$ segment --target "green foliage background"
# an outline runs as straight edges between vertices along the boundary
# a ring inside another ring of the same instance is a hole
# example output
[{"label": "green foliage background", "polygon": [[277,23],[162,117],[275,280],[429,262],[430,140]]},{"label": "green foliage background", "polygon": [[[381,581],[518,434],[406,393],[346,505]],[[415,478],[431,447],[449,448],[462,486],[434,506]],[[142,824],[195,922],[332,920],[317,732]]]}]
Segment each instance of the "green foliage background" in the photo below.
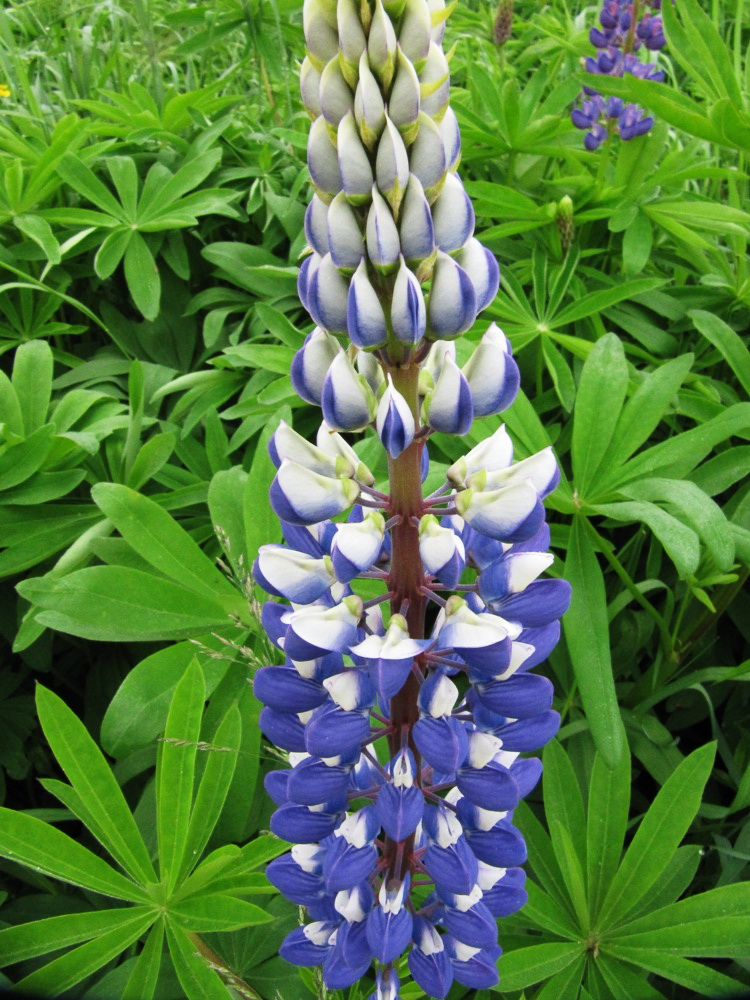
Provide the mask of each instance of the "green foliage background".
[{"label": "green foliage background", "polygon": [[[273,656],[259,628],[250,568],[258,547],[280,535],[266,498],[272,472],[265,444],[280,418],[311,434],[317,415],[292,392],[288,365],[310,327],[294,288],[308,188],[305,160],[307,119],[297,96],[297,60],[302,57],[301,5],[283,0],[135,1],[9,0],[0,17],[0,203],[0,985],[25,995],[172,1000],[237,997],[300,1000],[324,995],[315,975],[283,965],[277,945],[300,916],[267,885],[261,867],[286,847],[270,835],[261,775],[275,765],[274,750],[262,742],[248,677]],[[553,443],[565,475],[549,504],[557,571],[575,586],[562,642],[545,668],[554,681],[564,727],[545,753],[544,787],[516,815],[529,846],[530,903],[501,924],[500,993],[514,1000],[643,1000],[735,995],[750,990],[750,658],[750,382],[749,319],[750,13],[743,0],[665,3],[667,84],[608,79],[605,92],[640,102],[658,118],[652,135],[587,154],[568,113],[582,86],[595,5],[516,0],[512,36],[501,50],[492,43],[493,7],[477,0],[461,0],[448,20],[453,96],[463,135],[462,175],[476,207],[479,233],[504,268],[501,293],[459,351],[468,353],[490,318],[504,327],[521,367],[524,392],[504,417],[522,457]],[[431,448],[434,475],[497,427],[500,418],[485,418],[460,442],[437,435]],[[377,443],[367,436],[356,446],[381,478]],[[372,986],[363,982],[345,1000],[364,1000]]]}]

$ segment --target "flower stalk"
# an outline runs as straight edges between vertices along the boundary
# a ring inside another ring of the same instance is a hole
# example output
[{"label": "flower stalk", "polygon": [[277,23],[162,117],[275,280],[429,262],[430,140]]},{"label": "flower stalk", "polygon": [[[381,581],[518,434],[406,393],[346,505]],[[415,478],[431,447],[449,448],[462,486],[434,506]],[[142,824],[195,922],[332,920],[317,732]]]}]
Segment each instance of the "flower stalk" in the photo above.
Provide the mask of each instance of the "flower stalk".
[{"label": "flower stalk", "polygon": [[[520,755],[540,748],[558,729],[550,681],[530,672],[553,649],[569,596],[567,583],[536,579],[550,563],[542,499],[557,485],[558,471],[549,449],[514,465],[512,443],[502,426],[448,469],[446,482],[430,493],[422,488],[429,471],[429,439],[434,432],[465,436],[476,417],[497,415],[511,404],[519,386],[519,372],[504,333],[491,323],[467,362],[459,368],[454,343],[498,293],[498,264],[473,235],[474,213],[458,173],[461,137],[448,101],[448,66],[441,47],[446,9],[429,0],[304,0],[307,57],[300,76],[303,99],[313,121],[307,158],[315,192],[304,221],[309,250],[300,270],[299,297],[316,325],[292,363],[292,382],[304,401],[321,407],[324,418],[314,446],[282,423],[268,447],[277,471],[269,499],[282,524],[285,545],[262,546],[253,577],[272,597],[262,609],[263,626],[285,662],[258,670],[254,682],[264,735],[288,754],[290,768],[266,775],[266,789],[278,807],[270,828],[294,846],[268,866],[268,878],[290,901],[305,907],[311,921],[288,935],[280,952],[292,964],[321,967],[327,989],[343,989],[374,972],[373,1000],[398,1000],[397,964],[404,954],[414,982],[430,997],[445,997],[454,981],[478,990],[497,983],[497,919],[523,906],[525,845],[512,824],[513,808],[540,778],[540,761]],[[376,434],[388,458],[388,484],[376,482],[352,445],[351,433]],[[358,580],[381,581],[381,596],[360,598]],[[460,581],[467,566],[477,581]]]}]

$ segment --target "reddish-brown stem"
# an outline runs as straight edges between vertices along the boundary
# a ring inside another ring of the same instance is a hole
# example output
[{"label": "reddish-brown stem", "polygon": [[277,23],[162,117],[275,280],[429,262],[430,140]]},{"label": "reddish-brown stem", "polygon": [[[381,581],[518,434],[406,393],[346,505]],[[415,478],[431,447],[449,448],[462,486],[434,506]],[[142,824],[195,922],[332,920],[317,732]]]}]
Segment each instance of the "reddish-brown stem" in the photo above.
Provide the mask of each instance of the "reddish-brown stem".
[{"label": "reddish-brown stem", "polygon": [[[387,585],[392,594],[391,603],[392,614],[404,609],[410,637],[420,639],[424,637],[426,599],[423,592],[425,577],[419,551],[418,520],[424,511],[421,480],[422,441],[416,440],[395,459],[389,459],[390,500],[388,516],[401,518],[391,529],[392,548],[390,573]],[[392,733],[388,738],[390,756],[394,756],[403,745],[407,745],[415,756],[417,776],[421,770],[420,757],[412,737],[412,730],[419,716],[417,700],[421,683],[413,671],[390,705]],[[408,364],[388,369],[395,388],[406,400],[418,425],[418,366],[412,359]],[[401,880],[411,868],[414,839],[413,835],[399,844],[386,838],[384,856],[388,863],[388,877]]]}]

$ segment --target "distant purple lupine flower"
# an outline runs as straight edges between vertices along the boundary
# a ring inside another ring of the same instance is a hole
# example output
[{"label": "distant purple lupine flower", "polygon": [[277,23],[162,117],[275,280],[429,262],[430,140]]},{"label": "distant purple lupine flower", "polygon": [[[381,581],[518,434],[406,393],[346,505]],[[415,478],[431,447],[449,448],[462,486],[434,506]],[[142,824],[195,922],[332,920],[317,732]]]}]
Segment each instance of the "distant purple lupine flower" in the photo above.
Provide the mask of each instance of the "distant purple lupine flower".
[{"label": "distant purple lupine flower", "polygon": [[[254,679],[262,733],[286,753],[290,768],[267,773],[264,786],[277,807],[270,827],[291,849],[267,867],[268,880],[291,902],[305,907],[309,921],[286,936],[279,953],[295,966],[320,967],[327,989],[347,989],[378,963],[371,1000],[400,1000],[398,961],[405,953],[412,978],[430,998],[445,998],[455,981],[473,990],[493,987],[498,979],[497,920],[523,907],[526,846],[512,823],[514,809],[540,778],[540,760],[526,757],[550,740],[559,726],[550,680],[532,672],[554,648],[570,594],[566,581],[538,579],[552,562],[542,502],[560,479],[551,448],[514,463],[512,442],[503,425],[447,468],[442,485],[425,498],[422,485],[430,470],[426,443],[433,433],[467,435],[475,419],[499,414],[513,403],[521,379],[507,338],[493,322],[460,367],[454,342],[498,293],[499,271],[494,257],[474,238],[474,213],[457,171],[461,146],[456,117],[448,105],[447,66],[441,47],[445,6],[440,0],[304,0],[307,55],[301,71],[302,98],[313,120],[307,154],[315,193],[304,223],[310,252],[299,273],[299,297],[317,325],[291,363],[291,381],[302,399],[321,408],[324,419],[313,445],[282,421],[268,449],[277,472],[269,496],[281,523],[285,545],[262,545],[252,575],[271,597],[261,610],[264,631],[285,662],[259,668]],[[370,428],[388,458],[388,484],[381,488],[344,434]],[[380,595],[363,601],[362,581],[380,588]]]},{"label": "distant purple lupine flower", "polygon": [[[643,47],[653,52],[663,48],[666,43],[660,15],[661,0],[604,0],[599,19],[600,27],[592,27],[589,36],[592,45],[598,50],[597,55],[586,58],[585,67],[589,73],[603,76],[620,77],[629,74],[641,79],[659,82],[664,81],[664,74],[651,63],[643,62],[637,54]],[[626,104],[616,97],[606,101],[593,89],[586,87],[581,101],[582,106],[571,111],[571,120],[576,127],[586,131],[584,145],[590,151],[595,151],[607,138],[615,126],[621,139],[628,141],[645,134],[652,128],[654,120],[635,104]]]}]

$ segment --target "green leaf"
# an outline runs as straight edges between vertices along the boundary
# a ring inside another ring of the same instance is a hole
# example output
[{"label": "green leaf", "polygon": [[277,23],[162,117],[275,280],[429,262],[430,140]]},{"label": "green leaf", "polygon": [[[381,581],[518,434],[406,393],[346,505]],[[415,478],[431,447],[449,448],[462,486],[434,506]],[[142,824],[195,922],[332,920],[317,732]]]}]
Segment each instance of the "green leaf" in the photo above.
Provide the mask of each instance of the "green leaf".
[{"label": "green leaf", "polygon": [[125,252],[124,259],[124,272],[129,291],[138,309],[147,320],[155,320],[159,313],[161,293],[161,283],[158,270],[152,254],[144,238],[135,230]]},{"label": "green leaf", "polygon": [[176,435],[171,432],[163,432],[154,435],[142,445],[137,454],[128,474],[127,486],[137,490],[155,476],[167,462],[175,449],[176,441]]},{"label": "green leaf", "polygon": [[750,881],[723,886],[689,897],[647,914],[612,931],[611,936],[619,945],[699,957],[741,957],[746,953],[747,930],[750,925]]},{"label": "green leaf", "polygon": [[641,272],[649,260],[653,244],[653,230],[648,216],[639,211],[632,221],[627,227],[624,233],[622,247],[623,269],[626,274],[637,274]]},{"label": "green leaf", "polygon": [[654,504],[647,502],[624,501],[616,503],[592,505],[591,511],[624,523],[641,521],[649,527],[674,563],[681,579],[686,579],[694,575],[700,562],[700,549],[699,538],[695,531],[670,514]]},{"label": "green leaf", "polygon": [[652,373],[645,374],[636,391],[626,404],[617,423],[607,456],[607,465],[610,475],[604,477],[608,482],[620,467],[649,437],[658,424],[671,400],[675,398],[680,387],[691,368],[694,357],[691,353],[666,362]]},{"label": "green leaf", "polygon": [[573,520],[564,576],[572,585],[571,605],[563,619],[564,633],[592,736],[597,748],[608,766],[616,767],[625,751],[626,744],[623,724],[620,716],[615,689],[609,645],[609,628],[607,614],[607,603],[602,573],[590,541],[587,537],[583,515],[577,515]]},{"label": "green leaf", "polygon": [[228,625],[228,610],[216,600],[211,600],[169,580],[129,567],[94,566],[57,578],[49,576],[22,581],[17,589],[25,598],[41,608],[35,617],[39,623],[56,630],[94,640],[120,642],[187,638]]},{"label": "green leaf", "polygon": [[168,892],[174,890],[185,854],[193,795],[195,769],[205,697],[205,686],[203,674],[197,660],[193,659],[176,687],[170,707],[164,736],[159,745],[157,760],[156,796],[157,800],[157,827],[160,873]]},{"label": "green leaf", "polygon": [[693,310],[688,313],[696,328],[721,354],[731,370],[742,386],[746,394],[750,397],[750,352],[745,341],[729,326],[719,316],[700,310]]},{"label": "green leaf", "polygon": [[35,993],[39,995],[60,995],[101,968],[108,962],[127,949],[154,922],[156,915],[151,908],[138,907],[134,910],[129,910],[130,920],[108,931],[99,937],[70,951],[22,979],[14,988],[21,993]]},{"label": "green leaf", "polygon": [[238,930],[251,925],[268,922],[274,918],[256,905],[225,894],[203,894],[185,899],[169,906],[169,917],[174,920],[185,930],[200,933],[228,931]]},{"label": "green leaf", "polygon": [[17,395],[23,420],[24,431],[27,437],[44,426],[49,408],[51,396],[54,361],[51,348],[46,341],[33,340],[20,345],[15,353],[12,376],[13,386]]},{"label": "green leaf", "polygon": [[50,264],[57,265],[61,260],[61,251],[59,243],[55,237],[49,224],[45,219],[37,215],[26,214],[14,216],[13,221],[17,228],[41,248]]},{"label": "green leaf", "polygon": [[549,337],[542,337],[541,341],[543,354],[558,397],[564,409],[569,413],[572,409],[575,397],[575,383],[569,367],[558,349]]},{"label": "green leaf", "polygon": [[581,928],[587,928],[590,923],[590,918],[583,870],[580,858],[576,851],[571,833],[567,827],[563,825],[562,821],[552,816],[549,821],[551,835],[564,879],[565,878],[572,905]]},{"label": "green leaf", "polygon": [[715,417],[698,426],[674,436],[642,452],[626,464],[613,468],[613,472],[607,481],[607,486],[615,488],[632,480],[646,475],[653,476],[658,475],[673,478],[684,478],[705,458],[715,445],[734,435],[747,432],[750,428],[750,403],[742,402],[730,406]]},{"label": "green leaf", "polygon": [[[653,278],[643,278],[619,283],[608,288],[580,296],[577,301],[566,307],[559,313],[548,321],[552,327],[557,328],[596,314],[600,313],[611,306],[624,300],[631,300],[645,293],[660,287],[665,284],[665,280]],[[607,337],[615,337],[612,333]]]},{"label": "green leaf", "polygon": [[74,789],[97,820],[98,831],[93,831],[116,860],[132,878],[143,883],[156,880],[156,875],[144,842],[120,788],[104,758],[83,724],[56,694],[39,685],[36,694],[36,703],[41,725],[50,747]]},{"label": "green leaf", "polygon": [[[523,909],[524,919],[529,920],[541,928],[561,937],[577,940],[580,934],[580,927],[570,914],[559,905],[552,896],[542,890],[532,881],[527,879],[525,885],[528,896],[528,900]],[[538,861],[535,855],[534,862]]]},{"label": "green leaf", "polygon": [[155,992],[161,967],[164,937],[164,923],[161,919],[151,928],[143,948],[138,957],[122,993],[121,1000],[152,1000]]},{"label": "green leaf", "polygon": [[125,218],[121,207],[111,193],[84,163],[71,153],[66,153],[60,161],[57,167],[58,172],[65,182],[107,214],[123,222],[128,222]]},{"label": "green leaf", "polygon": [[119,873],[108,864],[68,836],[57,829],[25,813],[0,807],[0,854],[4,857],[60,880],[104,895],[141,904],[148,899],[144,891],[132,881]]},{"label": "green leaf", "polygon": [[196,648],[191,642],[181,642],[161,650],[144,659],[128,672],[106,711],[101,728],[101,745],[113,757],[121,759],[151,744],[164,729],[174,690],[195,655]]},{"label": "green leaf", "polygon": [[102,242],[94,258],[94,269],[98,277],[105,280],[112,275],[120,263],[128,247],[134,232],[131,228],[123,229],[117,228],[110,232]]},{"label": "green leaf", "polygon": [[581,987],[581,982],[588,956],[581,954],[576,961],[572,963],[566,968],[554,975],[535,996],[535,1000],[579,1000],[579,994]]},{"label": "green leaf", "polygon": [[[685,959],[675,955],[642,948],[633,948],[617,945],[611,947],[608,943],[607,952],[618,959],[629,962],[652,973],[685,987],[692,994],[696,993],[717,1000],[724,997],[737,999],[745,994],[745,988],[742,983],[702,964]],[[645,994],[638,992],[639,1000]]]},{"label": "green leaf", "polygon": [[570,966],[581,955],[582,947],[581,943],[559,943],[553,942],[524,947],[504,953],[499,962],[500,984],[503,992],[510,992],[534,985]]},{"label": "green leaf", "polygon": [[188,936],[183,930],[167,925],[167,937],[170,955],[181,986],[187,1000],[228,1000],[230,994],[217,975],[209,966],[207,961],[196,947],[197,943],[193,936]]},{"label": "green leaf", "polygon": [[[570,835],[571,842],[580,861],[585,857],[585,821],[583,800],[579,783],[565,750],[557,740],[553,740],[544,748],[543,761],[544,765],[543,780],[545,812],[549,821],[558,820]],[[564,874],[564,867],[553,836],[552,840],[561,869]]]},{"label": "green leaf", "polygon": [[684,759],[660,790],[643,819],[606,894],[600,915],[600,926],[612,926],[618,923],[633,909],[666,868],[695,816],[700,805],[703,789],[711,771],[715,754],[715,744],[707,744]]},{"label": "green leaf", "polygon": [[137,910],[145,914],[147,907],[127,908],[115,908],[60,915],[6,927],[0,930],[0,954],[3,966],[9,966],[64,948],[68,948],[129,924]]},{"label": "green leaf", "polygon": [[600,951],[597,962],[597,967],[611,990],[614,1000],[660,1000],[664,1000],[663,994],[659,992],[648,984],[645,976],[641,973],[636,973],[633,969],[616,959],[611,957],[605,952]]},{"label": "green leaf", "polygon": [[185,587],[214,601],[228,602],[228,608],[238,602],[238,593],[182,527],[156,502],[123,485],[112,483],[98,483],[92,490],[92,498],[132,548],[159,572]]},{"label": "green leaf", "polygon": [[238,501],[247,488],[248,475],[239,465],[232,468],[217,472],[210,481],[208,492],[208,503],[212,525],[226,556],[230,561],[236,575],[241,580],[246,576],[251,565],[246,547],[245,529],[242,505]]},{"label": "green leaf", "polygon": [[734,543],[729,531],[729,525],[720,507],[697,486],[690,481],[652,478],[632,482],[620,490],[624,495],[636,500],[661,502],[668,503],[693,529],[703,541],[718,568],[725,572],[730,570],[734,562]]},{"label": "green leaf", "polygon": [[196,865],[213,831],[226,799],[235,769],[242,733],[242,723],[239,708],[234,704],[226,714],[211,742],[206,765],[191,813],[181,878]]},{"label": "green leaf", "polygon": [[113,181],[121,202],[126,219],[130,224],[135,223],[139,184],[137,166],[132,158],[124,156],[108,155],[105,160],[107,168]]},{"label": "green leaf", "polygon": [[627,828],[630,798],[630,755],[625,753],[616,768],[609,768],[600,755],[595,756],[589,787],[586,835],[586,854],[588,895],[589,905],[595,922],[602,901],[619,863]]},{"label": "green leaf", "polygon": [[282,345],[251,343],[247,343],[225,348],[223,354],[236,363],[284,375],[288,375],[295,352],[292,348]]},{"label": "green leaf", "polygon": [[573,478],[579,494],[585,498],[589,487],[596,489],[595,482],[596,473],[606,456],[625,397],[628,383],[628,370],[621,341],[613,334],[607,334],[595,344],[583,368],[575,403],[572,448]]},{"label": "green leaf", "polygon": [[[51,449],[54,429],[53,424],[45,424],[29,435],[25,441],[7,448],[0,458],[0,490],[7,491],[29,479],[40,469]],[[2,501],[8,502],[7,494]]]}]

